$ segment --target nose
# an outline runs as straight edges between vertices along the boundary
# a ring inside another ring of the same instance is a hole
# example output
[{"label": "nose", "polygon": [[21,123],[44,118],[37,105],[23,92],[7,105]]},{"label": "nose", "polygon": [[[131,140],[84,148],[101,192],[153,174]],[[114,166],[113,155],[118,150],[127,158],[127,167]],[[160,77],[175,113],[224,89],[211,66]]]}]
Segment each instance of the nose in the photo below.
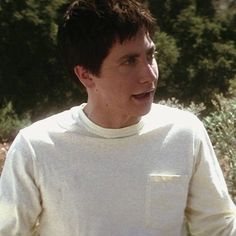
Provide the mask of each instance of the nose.
[{"label": "nose", "polygon": [[140,83],[152,82],[156,82],[154,81],[158,80],[159,73],[157,64],[156,62],[152,64],[146,63],[142,66],[142,69],[140,79]]}]

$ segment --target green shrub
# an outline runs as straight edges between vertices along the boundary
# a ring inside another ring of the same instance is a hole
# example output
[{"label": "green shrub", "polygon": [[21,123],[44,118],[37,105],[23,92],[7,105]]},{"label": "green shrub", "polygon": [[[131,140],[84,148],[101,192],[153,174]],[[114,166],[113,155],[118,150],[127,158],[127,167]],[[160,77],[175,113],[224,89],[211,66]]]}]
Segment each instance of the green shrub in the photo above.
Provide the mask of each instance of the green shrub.
[{"label": "green shrub", "polygon": [[203,119],[205,125],[207,129],[212,142],[216,153],[224,173],[227,184],[231,195],[234,201],[236,202],[236,98],[230,99],[225,99],[222,95],[218,95],[213,102],[215,109],[211,114]]},{"label": "green shrub", "polygon": [[[236,98],[229,99],[222,96],[223,95],[218,95],[212,102],[214,107],[214,111],[210,113],[208,110],[208,115],[202,118],[202,120],[207,130],[215,150],[218,159],[224,174],[229,190],[232,199],[236,202]],[[197,104],[192,102],[186,106],[186,105],[179,103],[178,99],[174,98],[169,99],[160,101],[159,103],[184,110],[192,111],[196,116],[202,116],[202,112],[206,109],[203,103]]]},{"label": "green shrub", "polygon": [[189,111],[193,113],[197,116],[200,116],[202,112],[206,109],[205,105],[202,103],[197,104],[193,102],[191,102],[187,105],[185,105],[179,102],[179,100],[173,97],[166,100],[162,100],[158,102],[159,104],[166,105],[171,107],[178,108],[184,110]]},{"label": "green shrub", "polygon": [[22,119],[19,118],[19,117],[14,110],[13,106],[11,102],[7,102],[1,109],[0,107],[0,141],[13,139],[19,130],[30,123],[30,121],[29,117],[25,117]]},{"label": "green shrub", "polygon": [[[225,99],[222,95],[218,95],[213,102],[215,110],[207,116],[202,119],[207,130],[214,147],[215,151],[224,174],[227,185],[229,189],[230,195],[236,204],[236,99]],[[183,110],[187,110],[192,112],[198,116],[202,115],[202,111],[206,109],[203,103],[197,104],[192,102],[187,106],[183,104],[179,103],[178,99],[174,98],[169,99],[160,101],[159,103],[165,105],[178,108]],[[192,235],[189,232],[188,225],[187,226],[188,236]]]}]

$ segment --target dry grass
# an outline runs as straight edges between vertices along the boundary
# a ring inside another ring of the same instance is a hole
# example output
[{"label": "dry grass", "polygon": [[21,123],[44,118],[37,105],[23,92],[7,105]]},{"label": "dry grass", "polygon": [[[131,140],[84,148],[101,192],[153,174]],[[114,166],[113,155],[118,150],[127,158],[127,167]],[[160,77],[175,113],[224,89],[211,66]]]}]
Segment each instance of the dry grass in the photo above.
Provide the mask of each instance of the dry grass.
[{"label": "dry grass", "polygon": [[0,143],[0,174],[1,174],[3,166],[6,156],[6,154],[10,146],[10,143],[6,142],[2,142],[4,143]]}]

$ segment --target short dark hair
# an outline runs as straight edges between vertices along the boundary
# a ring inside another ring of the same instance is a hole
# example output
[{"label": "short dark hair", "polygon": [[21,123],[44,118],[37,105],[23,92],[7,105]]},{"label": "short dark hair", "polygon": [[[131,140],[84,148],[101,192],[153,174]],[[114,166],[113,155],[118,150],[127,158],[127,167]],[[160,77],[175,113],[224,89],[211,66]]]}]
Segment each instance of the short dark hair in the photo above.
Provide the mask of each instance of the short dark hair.
[{"label": "short dark hair", "polygon": [[101,66],[104,59],[105,59],[116,40],[120,40],[120,43],[135,36],[140,29],[143,28],[152,36],[155,30],[155,20],[147,8],[138,0],[78,0],[71,3],[64,17],[63,23],[59,26],[58,37],[58,44],[61,50],[67,68],[72,76],[72,78],[78,80],[74,72],[74,67],[78,65],[82,66],[94,75],[99,75]]}]

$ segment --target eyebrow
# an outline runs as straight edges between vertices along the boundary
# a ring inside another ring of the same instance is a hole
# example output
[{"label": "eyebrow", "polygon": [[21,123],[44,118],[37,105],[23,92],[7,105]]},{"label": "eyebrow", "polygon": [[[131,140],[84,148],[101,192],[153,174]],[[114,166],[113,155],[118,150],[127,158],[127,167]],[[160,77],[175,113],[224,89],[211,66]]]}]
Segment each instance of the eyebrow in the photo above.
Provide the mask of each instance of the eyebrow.
[{"label": "eyebrow", "polygon": [[125,59],[136,58],[140,56],[140,54],[138,53],[129,53],[127,54],[126,54],[122,56],[119,58],[118,57],[118,62],[121,62],[127,60]]},{"label": "eyebrow", "polygon": [[[130,53],[126,54],[122,56],[119,58],[118,57],[118,62],[121,62],[127,59],[134,58],[136,58],[140,56],[140,53]],[[156,47],[154,43],[152,44],[151,45],[151,46],[147,48],[146,52],[147,54],[154,53],[156,51]]]}]

